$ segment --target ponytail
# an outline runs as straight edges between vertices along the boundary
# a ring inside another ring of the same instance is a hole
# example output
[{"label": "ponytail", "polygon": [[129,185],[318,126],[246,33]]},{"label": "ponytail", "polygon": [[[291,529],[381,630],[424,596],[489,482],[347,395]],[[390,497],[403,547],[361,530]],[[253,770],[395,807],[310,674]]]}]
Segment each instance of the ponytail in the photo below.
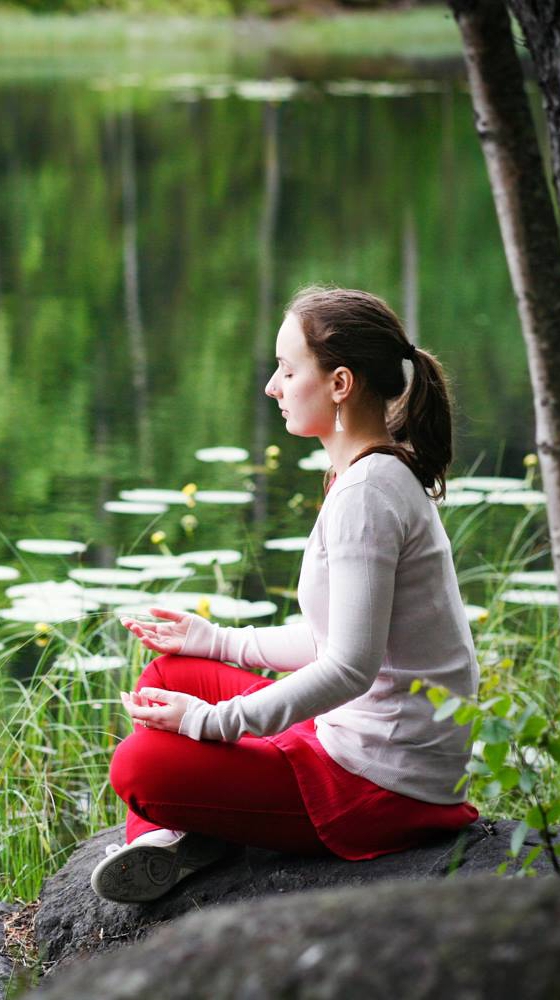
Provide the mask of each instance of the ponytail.
[{"label": "ponytail", "polygon": [[413,359],[413,376],[405,392],[396,400],[389,404],[387,426],[396,442],[410,444],[409,463],[425,489],[429,489],[434,499],[444,499],[446,494],[446,472],[452,460],[452,424],[450,395],[442,367],[437,359],[427,351],[415,349]]}]

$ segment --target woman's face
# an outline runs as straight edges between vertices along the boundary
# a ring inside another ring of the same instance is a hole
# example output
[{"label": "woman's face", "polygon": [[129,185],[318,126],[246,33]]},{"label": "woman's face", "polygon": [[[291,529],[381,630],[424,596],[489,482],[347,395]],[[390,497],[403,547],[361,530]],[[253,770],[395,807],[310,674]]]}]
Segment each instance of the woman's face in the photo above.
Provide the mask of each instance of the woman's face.
[{"label": "woman's face", "polygon": [[322,370],[307,345],[299,319],[292,313],[288,313],[278,333],[276,348],[278,366],[265,388],[266,394],[276,399],[286,421],[286,429],[292,434],[305,437],[316,436],[322,438],[329,435],[334,429],[335,408],[332,394],[333,388],[333,375]]}]

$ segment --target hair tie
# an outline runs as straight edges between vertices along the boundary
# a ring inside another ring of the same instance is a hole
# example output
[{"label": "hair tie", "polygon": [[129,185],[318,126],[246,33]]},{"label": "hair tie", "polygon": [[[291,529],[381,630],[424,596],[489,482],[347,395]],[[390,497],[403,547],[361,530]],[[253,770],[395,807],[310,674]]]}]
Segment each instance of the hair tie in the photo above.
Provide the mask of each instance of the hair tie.
[{"label": "hair tie", "polygon": [[403,355],[403,359],[413,361],[414,357],[416,353],[416,346],[412,343],[407,343]]}]

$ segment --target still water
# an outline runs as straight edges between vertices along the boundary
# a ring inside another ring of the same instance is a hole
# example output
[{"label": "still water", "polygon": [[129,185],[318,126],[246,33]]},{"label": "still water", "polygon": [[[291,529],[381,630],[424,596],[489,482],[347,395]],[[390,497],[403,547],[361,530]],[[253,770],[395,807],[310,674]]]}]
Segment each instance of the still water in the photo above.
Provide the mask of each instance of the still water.
[{"label": "still water", "polygon": [[[244,546],[251,523],[259,535],[307,534],[321,491],[321,474],[300,470],[296,462],[319,443],[288,437],[276,405],[263,395],[283,306],[297,287],[314,281],[366,288],[385,297],[406,320],[411,337],[439,355],[449,372],[456,401],[456,474],[475,466],[478,472],[523,475],[522,456],[534,448],[531,400],[523,345],[483,161],[473,129],[469,98],[461,85],[443,80],[402,85],[332,81],[304,85],[175,76],[144,87],[141,75],[114,80],[94,75],[83,81],[3,82],[0,88],[0,402],[1,562],[15,561],[8,542],[31,536],[77,539],[91,544],[91,562],[108,562],[118,553],[148,544],[138,537],[161,527],[173,550],[185,544],[176,509],[158,519],[125,517],[102,509],[121,490],[144,486],[178,489],[190,481],[205,489],[245,489],[249,480],[258,487],[250,511],[208,506],[200,518],[196,546]],[[268,444],[282,447],[279,468],[264,474],[236,465],[203,465],[193,457],[197,448],[218,445],[244,446],[257,467]],[[288,503],[299,492],[306,501]]]}]

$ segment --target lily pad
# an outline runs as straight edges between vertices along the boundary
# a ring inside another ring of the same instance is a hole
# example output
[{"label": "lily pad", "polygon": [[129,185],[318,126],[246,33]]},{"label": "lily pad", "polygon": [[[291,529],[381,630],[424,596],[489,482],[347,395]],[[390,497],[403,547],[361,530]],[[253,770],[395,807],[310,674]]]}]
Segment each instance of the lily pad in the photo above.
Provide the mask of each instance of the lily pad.
[{"label": "lily pad", "polygon": [[242,558],[242,553],[236,550],[229,550],[223,549],[221,550],[204,550],[184,553],[179,557],[182,563],[191,563],[197,565],[210,565],[214,562],[218,562],[221,565],[233,564],[239,562]]},{"label": "lily pad", "polygon": [[151,502],[130,502],[122,500],[120,501],[109,501],[103,504],[103,508],[108,512],[141,515],[155,515],[165,513],[168,509],[167,503]]},{"label": "lily pad", "polygon": [[141,570],[167,566],[183,566],[183,561],[182,557],[170,555],[158,554],[150,554],[135,554],[118,557],[116,561],[118,566],[131,569]]},{"label": "lily pad", "polygon": [[298,466],[307,471],[326,471],[330,468],[332,464],[328,454],[325,449],[319,449],[312,452],[310,455],[303,458],[298,461]]},{"label": "lily pad", "polygon": [[73,579],[83,583],[94,584],[101,586],[119,585],[128,586],[137,586],[143,582],[143,578],[140,572],[130,570],[109,568],[88,568],[84,567],[69,571],[69,576]]},{"label": "lily pad", "polygon": [[156,566],[142,571],[142,577],[147,582],[158,580],[186,579],[196,575],[196,571],[188,566],[183,566],[164,564],[166,565]]},{"label": "lily pad", "polygon": [[264,548],[271,550],[296,551],[303,551],[305,548],[308,540],[307,537],[292,537],[290,538],[285,538],[271,539],[264,542]]},{"label": "lily pad", "polygon": [[10,581],[19,578],[20,574],[19,570],[12,567],[6,566],[0,566],[0,581]]},{"label": "lily pad", "polygon": [[136,602],[153,604],[156,596],[145,591],[136,590],[114,587],[91,587],[84,591],[92,600],[96,601],[100,604],[109,606],[120,605],[130,600]]},{"label": "lily pad", "polygon": [[510,574],[505,581],[509,584],[520,584],[524,586],[553,587],[557,587],[557,578],[554,570],[547,570],[543,571],[521,571]]},{"label": "lily pad", "polygon": [[247,100],[266,101],[285,101],[290,99],[297,93],[300,88],[299,84],[288,78],[278,78],[280,79],[262,80],[242,80],[234,84],[234,89],[236,94],[243,99]]},{"label": "lily pad", "polygon": [[488,613],[487,609],[481,606],[470,604],[463,605],[467,616],[467,619],[470,623],[480,621],[484,621],[488,618]]},{"label": "lily pad", "polygon": [[500,596],[501,600],[506,603],[512,603],[524,605],[539,606],[558,606],[559,602],[559,597],[557,592],[549,589],[543,590],[534,589],[528,590],[520,590],[505,590]]},{"label": "lily pad", "polygon": [[244,504],[252,502],[254,498],[253,494],[249,492],[239,491],[197,491],[194,495],[195,501],[200,503],[231,504]]},{"label": "lily pad", "polygon": [[[230,620],[238,619],[243,620],[271,616],[277,609],[277,605],[269,601],[262,601],[252,602],[242,599],[237,599],[224,595],[188,592],[155,595],[151,605],[179,611],[195,611],[203,600],[208,601],[210,614],[214,617]],[[115,609],[115,613],[120,616],[145,616],[146,609],[139,605],[126,605]]]},{"label": "lily pad", "polygon": [[58,657],[55,663],[55,665],[70,672],[97,672],[117,669],[121,669],[127,665],[126,659],[120,656],[90,655],[72,654]]},{"label": "lily pad", "polygon": [[22,551],[29,553],[38,554],[70,555],[84,552],[86,548],[85,544],[75,541],[56,539],[23,539],[16,541],[16,547]]},{"label": "lily pad", "polygon": [[465,490],[461,491],[457,490],[447,493],[445,500],[441,503],[443,507],[460,507],[479,504],[485,500],[485,494],[480,491]]},{"label": "lily pad", "polygon": [[247,460],[249,456],[249,452],[244,449],[236,447],[216,447],[200,449],[195,452],[195,456],[198,460],[209,463],[218,462],[236,463]]},{"label": "lily pad", "polygon": [[493,476],[481,477],[476,476],[472,477],[457,477],[447,481],[447,489],[451,491],[456,490],[472,490],[485,492],[515,490],[520,490],[526,488],[526,480],[507,477],[491,477]]},{"label": "lily pad", "polygon": [[119,491],[119,495],[121,499],[127,502],[137,503],[158,504],[185,505],[186,499],[185,494],[180,490],[139,488],[137,489]]},{"label": "lily pad", "polygon": [[531,490],[516,490],[499,491],[488,493],[486,497],[486,503],[491,504],[531,506],[546,505],[546,497],[543,491]]},{"label": "lily pad", "polygon": [[52,580],[37,582],[31,582],[13,585],[6,589],[6,596],[12,600],[27,599],[36,597],[43,600],[54,600],[77,601],[81,600],[85,591],[81,586],[70,580],[59,582]]},{"label": "lily pad", "polygon": [[32,623],[43,622],[51,624],[83,618],[87,611],[93,611],[99,608],[98,604],[89,600],[77,601],[51,601],[38,598],[30,598],[17,603],[10,608],[0,609],[0,617],[6,620]]}]

